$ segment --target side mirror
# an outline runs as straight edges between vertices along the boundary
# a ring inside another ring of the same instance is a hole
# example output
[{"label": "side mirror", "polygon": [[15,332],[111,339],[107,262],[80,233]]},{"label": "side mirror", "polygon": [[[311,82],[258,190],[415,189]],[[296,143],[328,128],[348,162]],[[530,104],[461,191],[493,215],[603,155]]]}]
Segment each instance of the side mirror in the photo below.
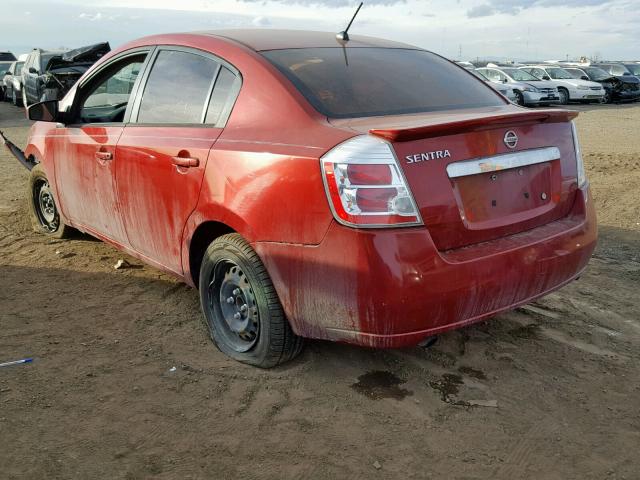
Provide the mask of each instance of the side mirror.
[{"label": "side mirror", "polygon": [[584,75],[580,77],[583,80],[589,81],[590,80],[588,76]]},{"label": "side mirror", "polygon": [[542,78],[542,80],[548,81],[552,79],[547,75],[543,75]]},{"label": "side mirror", "polygon": [[48,122],[57,122],[61,119],[61,115],[58,109],[58,100],[50,100],[42,102],[36,103],[28,107],[27,112],[27,116],[30,120]]},{"label": "side mirror", "polygon": [[38,73],[37,72],[37,70],[33,67],[29,67],[28,72],[34,74]]}]

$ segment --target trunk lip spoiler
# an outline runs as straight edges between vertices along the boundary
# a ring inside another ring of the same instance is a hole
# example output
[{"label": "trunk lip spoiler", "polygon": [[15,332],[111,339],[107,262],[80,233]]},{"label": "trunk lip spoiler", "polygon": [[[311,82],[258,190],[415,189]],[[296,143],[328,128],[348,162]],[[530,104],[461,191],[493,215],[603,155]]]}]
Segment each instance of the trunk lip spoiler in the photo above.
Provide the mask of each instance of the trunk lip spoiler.
[{"label": "trunk lip spoiler", "polygon": [[560,150],[556,147],[544,147],[531,149],[468,160],[451,163],[446,167],[447,173],[450,178],[456,178],[522,167],[557,160],[561,158]]},{"label": "trunk lip spoiler", "polygon": [[536,123],[559,123],[568,122],[577,117],[579,112],[568,110],[544,110],[539,112],[533,111],[527,111],[492,115],[428,125],[422,126],[370,129],[369,133],[392,142],[402,142],[485,130],[503,127],[505,128]]},{"label": "trunk lip spoiler", "polygon": [[0,131],[0,137],[2,141],[7,148],[12,154],[27,170],[31,171],[38,163],[26,157],[23,151],[13,143],[6,137],[2,131]]}]

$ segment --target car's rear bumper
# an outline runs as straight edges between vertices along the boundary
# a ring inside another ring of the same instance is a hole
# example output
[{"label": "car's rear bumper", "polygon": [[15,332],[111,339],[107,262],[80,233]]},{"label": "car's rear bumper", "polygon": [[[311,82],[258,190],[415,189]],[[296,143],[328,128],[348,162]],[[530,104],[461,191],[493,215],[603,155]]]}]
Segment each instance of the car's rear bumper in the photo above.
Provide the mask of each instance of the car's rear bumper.
[{"label": "car's rear bumper", "polygon": [[302,336],[340,341],[375,347],[398,347],[414,345],[432,335],[467,325],[521,305],[563,286],[578,276],[586,266],[595,247],[597,236],[595,214],[589,192],[579,189],[572,213],[564,219],[515,235],[446,252],[437,251],[426,228],[413,228],[382,230],[355,230],[333,223],[321,243],[315,247],[267,242],[254,245],[267,267],[294,331]]}]

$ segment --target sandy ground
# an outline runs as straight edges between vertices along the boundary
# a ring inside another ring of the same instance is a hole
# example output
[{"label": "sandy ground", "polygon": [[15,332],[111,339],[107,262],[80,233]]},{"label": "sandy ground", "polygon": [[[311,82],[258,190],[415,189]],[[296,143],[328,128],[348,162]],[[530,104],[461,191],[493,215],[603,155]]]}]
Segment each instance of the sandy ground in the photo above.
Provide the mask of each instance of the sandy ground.
[{"label": "sandy ground", "polygon": [[[128,260],[138,268],[117,271],[112,267],[123,255],[109,246],[84,236],[68,241],[51,241],[30,231],[25,200],[27,172],[2,149],[0,156],[0,361],[35,356],[33,364],[0,369],[0,478],[17,478],[209,478],[283,478],[640,479],[640,207],[640,105],[584,108],[578,123],[600,219],[600,244],[585,275],[578,281],[528,307],[498,317],[480,325],[444,335],[432,349],[376,351],[322,342],[309,342],[299,360],[275,370],[263,371],[230,361],[209,343],[202,321],[196,292],[132,258]],[[24,146],[27,131],[17,109],[5,104],[0,105],[0,128]],[[475,400],[485,406],[456,406],[457,402]]]}]

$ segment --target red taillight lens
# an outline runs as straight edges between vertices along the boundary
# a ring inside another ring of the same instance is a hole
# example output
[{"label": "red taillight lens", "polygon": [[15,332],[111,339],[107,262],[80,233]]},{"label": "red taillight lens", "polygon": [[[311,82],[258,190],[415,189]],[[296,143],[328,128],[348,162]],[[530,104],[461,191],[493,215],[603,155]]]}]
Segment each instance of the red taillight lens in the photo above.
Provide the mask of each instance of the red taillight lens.
[{"label": "red taillight lens", "polygon": [[392,179],[392,173],[390,167],[386,165],[349,164],[347,167],[347,176],[352,185],[387,185],[391,183]]},{"label": "red taillight lens", "polygon": [[397,190],[394,188],[361,188],[357,190],[356,197],[356,202],[361,211],[365,213],[376,213],[387,211],[390,203],[397,194]]},{"label": "red taillight lens", "polygon": [[327,192],[335,218],[343,224],[368,227],[385,226],[418,225],[422,224],[415,203],[388,143],[375,137],[367,136],[359,136],[342,143],[323,156],[321,162]]}]

